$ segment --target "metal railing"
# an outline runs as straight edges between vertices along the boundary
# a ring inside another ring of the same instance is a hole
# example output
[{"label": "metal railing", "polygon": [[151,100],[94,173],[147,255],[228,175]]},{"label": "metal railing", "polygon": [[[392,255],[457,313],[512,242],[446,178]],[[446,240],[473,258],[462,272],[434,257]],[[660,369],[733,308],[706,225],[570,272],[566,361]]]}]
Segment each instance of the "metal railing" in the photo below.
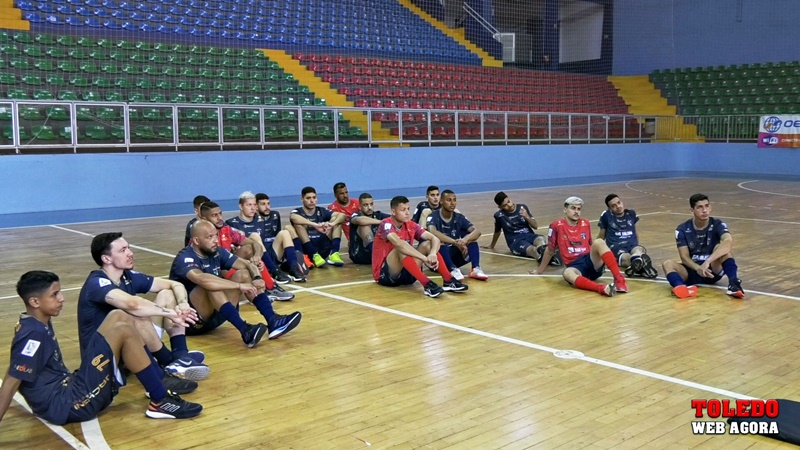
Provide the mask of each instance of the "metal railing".
[{"label": "metal railing", "polygon": [[489,145],[580,143],[625,143],[659,141],[698,141],[698,130],[701,139],[725,142],[756,141],[758,116],[643,116],[573,113],[536,113],[532,112],[425,109],[361,108],[147,103],[123,103],[10,100],[0,102],[0,149],[4,153],[105,151],[110,152],[195,150],[200,149],[245,149],[380,146]]}]

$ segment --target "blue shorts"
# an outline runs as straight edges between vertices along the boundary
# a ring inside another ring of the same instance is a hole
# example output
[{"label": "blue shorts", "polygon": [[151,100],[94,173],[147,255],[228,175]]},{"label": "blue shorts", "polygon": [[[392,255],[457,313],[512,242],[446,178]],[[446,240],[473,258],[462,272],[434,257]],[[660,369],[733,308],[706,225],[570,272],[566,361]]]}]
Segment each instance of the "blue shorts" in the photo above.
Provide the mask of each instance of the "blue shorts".
[{"label": "blue shorts", "polygon": [[317,251],[323,258],[327,258],[331,252],[331,247],[332,241],[327,235],[323,234],[316,234],[309,236],[311,243],[316,247]]},{"label": "blue shorts", "polygon": [[351,260],[354,264],[369,265],[372,263],[372,248],[373,244],[372,242],[365,246],[359,242],[350,241],[349,256]]},{"label": "blue shorts", "polygon": [[515,255],[520,256],[527,257],[526,250],[530,246],[534,245],[534,242],[540,235],[533,233],[529,233],[531,234],[526,234],[514,239],[509,247],[511,252]]},{"label": "blue shorts", "polygon": [[465,257],[458,248],[454,245],[442,245],[439,252],[448,251],[455,268],[459,268],[465,265],[469,262],[469,256]]},{"label": "blue shorts", "polygon": [[[205,334],[214,330],[226,322],[226,320],[218,311],[214,310],[210,317],[205,319],[199,317],[196,323],[189,326],[185,330],[186,335],[200,335]],[[239,305],[236,305],[236,310],[239,311]],[[194,307],[189,300],[190,306]]]},{"label": "blue shorts", "polygon": [[114,374],[116,366],[112,350],[105,338],[99,332],[95,332],[83,352],[86,356],[82,361],[80,367],[70,379],[68,387],[57,397],[52,400],[56,402],[68,403],[70,409],[65,423],[80,422],[90,420],[96,417],[100,412],[108,407],[119,390],[116,378]]},{"label": "blue shorts", "polygon": [[406,270],[404,268],[396,278],[391,277],[388,264],[384,262],[380,272],[380,276],[377,281],[381,286],[394,287],[414,284],[417,280]]},{"label": "blue shorts", "polygon": [[595,268],[590,256],[588,252],[567,265],[568,268],[576,268],[581,274],[581,275],[593,281],[602,276],[605,271],[605,265],[601,265],[599,269]]},{"label": "blue shorts", "polygon": [[709,278],[707,277],[702,277],[698,274],[696,270],[691,269],[684,264],[682,264],[686,270],[688,274],[686,282],[687,285],[710,284],[715,284],[722,278],[723,274],[715,274],[714,277]]},{"label": "blue shorts", "polygon": [[609,246],[610,249],[615,256],[618,257],[623,253],[631,253],[633,249],[638,246],[638,243],[627,241],[619,242]]}]

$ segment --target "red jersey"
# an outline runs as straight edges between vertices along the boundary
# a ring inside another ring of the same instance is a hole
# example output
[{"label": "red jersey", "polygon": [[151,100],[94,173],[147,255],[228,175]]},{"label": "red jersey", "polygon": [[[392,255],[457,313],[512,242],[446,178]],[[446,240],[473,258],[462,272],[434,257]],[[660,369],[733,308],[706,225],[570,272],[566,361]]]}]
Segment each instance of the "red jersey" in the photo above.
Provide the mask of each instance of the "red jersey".
[{"label": "red jersey", "polygon": [[548,234],[548,247],[552,250],[558,249],[560,253],[562,261],[565,266],[569,264],[579,257],[589,252],[592,244],[591,227],[589,221],[581,218],[574,226],[570,225],[566,218],[561,218],[551,223]]},{"label": "red jersey", "polygon": [[336,200],[326,208],[329,210],[342,213],[346,216],[346,219],[342,226],[343,235],[349,239],[350,233],[350,219],[353,213],[360,211],[360,203],[358,199],[351,199],[347,206],[341,206]]},{"label": "red jersey", "polygon": [[232,246],[239,246],[247,239],[242,233],[237,230],[232,229],[231,225],[226,225],[219,229],[218,230],[218,245],[226,250],[231,251]]},{"label": "red jersey", "polygon": [[397,234],[400,239],[412,245],[415,239],[419,240],[425,231],[419,225],[412,221],[408,221],[399,228],[395,227],[393,220],[390,217],[383,220],[378,226],[373,243],[372,256],[372,262],[373,276],[375,280],[379,279],[381,269],[388,255],[395,247],[388,239],[390,234]]}]

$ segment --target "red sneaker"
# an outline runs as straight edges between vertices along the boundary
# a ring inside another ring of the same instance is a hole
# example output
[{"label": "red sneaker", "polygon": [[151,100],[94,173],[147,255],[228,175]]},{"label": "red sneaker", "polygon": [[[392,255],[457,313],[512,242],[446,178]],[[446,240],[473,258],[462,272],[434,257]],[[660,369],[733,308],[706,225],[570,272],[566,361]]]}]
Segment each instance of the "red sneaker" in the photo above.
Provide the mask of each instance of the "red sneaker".
[{"label": "red sneaker", "polygon": [[615,280],[614,284],[616,292],[627,293],[628,289],[627,284],[625,278],[620,277],[619,279]]},{"label": "red sneaker", "polygon": [[696,297],[697,293],[697,287],[693,286],[680,285],[673,288],[672,291],[673,295],[680,299],[684,299],[694,297]]}]

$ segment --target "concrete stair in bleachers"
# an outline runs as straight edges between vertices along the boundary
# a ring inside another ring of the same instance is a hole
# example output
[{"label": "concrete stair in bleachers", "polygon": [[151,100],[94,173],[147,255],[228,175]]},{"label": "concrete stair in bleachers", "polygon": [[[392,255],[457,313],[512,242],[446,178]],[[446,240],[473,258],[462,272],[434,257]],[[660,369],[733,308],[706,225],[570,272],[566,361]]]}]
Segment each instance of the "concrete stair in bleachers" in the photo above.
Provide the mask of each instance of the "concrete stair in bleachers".
[{"label": "concrete stair in bleachers", "polygon": [[22,20],[21,10],[14,7],[14,0],[0,0],[0,28],[6,29],[23,30],[27,31],[30,30],[30,24],[27,20]]},{"label": "concrete stair in bleachers", "polygon": [[[355,107],[353,103],[347,100],[346,96],[340,94],[327,82],[323,81],[312,71],[307,68],[285,51],[279,50],[260,49],[269,59],[278,63],[285,72],[293,75],[296,80],[309,87],[316,97],[325,99],[327,105],[335,107]],[[351,126],[360,126],[366,135],[368,127],[367,118],[363,113],[356,111],[342,111],[343,117],[350,122]],[[380,121],[371,121],[373,139],[383,141],[398,140],[398,136],[392,136],[389,130],[383,129]],[[380,145],[394,147],[398,145]]]},{"label": "concrete stair in bleachers", "polygon": [[429,23],[434,27],[468,49],[472,53],[477,55],[482,61],[482,65],[488,67],[503,67],[503,63],[490,55],[482,49],[470,41],[465,38],[464,28],[456,29],[450,28],[443,23],[412,3],[410,0],[398,0],[399,3]]},{"label": "concrete stair in bleachers", "polygon": [[647,75],[640,76],[609,76],[608,78],[628,106],[630,114],[648,116],[668,116],[659,118],[654,133],[653,142],[673,142],[677,141],[704,142],[703,138],[699,136],[696,125],[684,123],[683,118],[677,115],[677,110],[675,106],[669,105],[667,101],[649,80]]}]

